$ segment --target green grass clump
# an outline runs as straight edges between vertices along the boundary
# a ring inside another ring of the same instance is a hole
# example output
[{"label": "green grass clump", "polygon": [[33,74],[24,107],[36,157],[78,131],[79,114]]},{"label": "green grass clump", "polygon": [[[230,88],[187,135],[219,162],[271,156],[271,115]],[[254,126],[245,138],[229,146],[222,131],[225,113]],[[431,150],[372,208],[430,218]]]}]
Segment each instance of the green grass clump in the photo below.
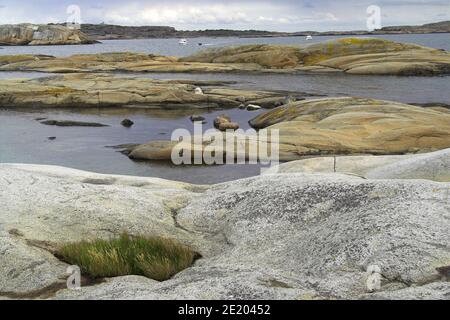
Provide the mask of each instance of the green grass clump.
[{"label": "green grass clump", "polygon": [[124,233],[118,237],[107,240],[83,241],[64,245],[57,251],[57,256],[69,264],[78,265],[84,275],[87,275],[93,278],[112,277],[130,275],[141,275],[159,281],[167,280],[177,273],[191,266],[194,262],[198,254],[193,251],[189,248],[173,240],[157,237],[130,236]]}]

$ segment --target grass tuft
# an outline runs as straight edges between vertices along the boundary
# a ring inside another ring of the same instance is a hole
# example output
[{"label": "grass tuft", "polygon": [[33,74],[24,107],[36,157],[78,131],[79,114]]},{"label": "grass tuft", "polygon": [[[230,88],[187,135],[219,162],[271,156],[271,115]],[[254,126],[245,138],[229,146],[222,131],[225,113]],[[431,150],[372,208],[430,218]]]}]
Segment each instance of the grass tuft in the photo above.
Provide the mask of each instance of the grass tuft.
[{"label": "grass tuft", "polygon": [[130,236],[125,232],[118,237],[107,240],[84,241],[66,244],[60,247],[56,255],[69,264],[78,265],[84,275],[87,275],[93,278],[112,277],[130,275],[141,275],[159,281],[167,280],[177,273],[191,266],[199,255],[187,247],[173,240],[159,237]]}]

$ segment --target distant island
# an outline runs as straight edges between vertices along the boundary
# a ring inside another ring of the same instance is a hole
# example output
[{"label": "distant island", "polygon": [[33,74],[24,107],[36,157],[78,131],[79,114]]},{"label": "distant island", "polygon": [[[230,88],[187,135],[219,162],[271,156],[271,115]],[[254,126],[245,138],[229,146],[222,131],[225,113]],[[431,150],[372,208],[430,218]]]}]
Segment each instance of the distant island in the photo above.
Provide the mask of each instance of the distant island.
[{"label": "distant island", "polygon": [[362,35],[385,34],[407,34],[446,33],[450,33],[450,21],[443,21],[441,22],[433,23],[416,26],[391,26],[370,32],[365,30],[347,31],[335,31],[319,32],[315,31],[287,32],[278,32],[255,30],[234,30],[222,29],[208,30],[188,31],[176,30],[175,28],[167,26],[124,26],[104,24],[83,24],[80,30],[94,40],[129,39],[162,38],[184,38],[207,37],[279,37],[300,36],[313,35],[311,36],[328,35]]}]

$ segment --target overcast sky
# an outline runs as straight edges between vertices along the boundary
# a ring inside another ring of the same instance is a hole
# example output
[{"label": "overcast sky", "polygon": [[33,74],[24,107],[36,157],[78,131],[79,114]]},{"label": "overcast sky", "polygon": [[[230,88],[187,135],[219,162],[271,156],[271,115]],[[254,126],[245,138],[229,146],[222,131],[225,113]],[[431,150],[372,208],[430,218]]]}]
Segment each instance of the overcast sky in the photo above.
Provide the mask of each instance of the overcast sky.
[{"label": "overcast sky", "polygon": [[0,24],[29,22],[36,23],[63,22],[68,20],[67,8],[70,4],[78,5],[81,10],[81,18],[84,23],[104,23],[127,25],[167,25],[183,30],[193,30],[210,28],[275,30],[280,31],[291,31],[314,30],[320,31],[333,30],[366,29],[366,10],[369,5],[378,5],[381,9],[381,26],[412,24],[420,24],[445,20],[450,20],[450,0],[296,0],[280,0],[276,1],[256,0],[219,0],[215,1],[197,0],[130,0],[126,1],[112,0],[99,0],[95,1],[81,0],[0,0]]}]

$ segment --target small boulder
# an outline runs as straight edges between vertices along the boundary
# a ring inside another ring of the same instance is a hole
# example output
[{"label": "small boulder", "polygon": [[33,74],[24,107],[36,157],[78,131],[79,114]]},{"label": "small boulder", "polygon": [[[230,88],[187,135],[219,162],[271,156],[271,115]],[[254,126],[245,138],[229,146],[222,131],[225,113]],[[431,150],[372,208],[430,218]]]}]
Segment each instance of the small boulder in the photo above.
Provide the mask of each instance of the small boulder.
[{"label": "small boulder", "polygon": [[261,108],[261,106],[256,105],[252,104],[248,104],[250,105],[247,105],[247,111],[253,111],[260,110]]},{"label": "small boulder", "polygon": [[194,93],[199,95],[203,95],[204,94],[202,89],[200,87],[196,87],[198,88],[195,88]]},{"label": "small boulder", "polygon": [[214,127],[219,130],[223,131],[230,130],[235,130],[239,129],[239,124],[235,122],[232,122],[229,116],[223,114],[219,116],[214,120]]},{"label": "small boulder", "polygon": [[57,139],[55,138],[57,137],[51,136],[53,137],[48,137],[48,140],[52,141]]},{"label": "small boulder", "polygon": [[217,116],[216,119],[214,121],[214,127],[218,129],[219,129],[220,124],[223,123],[227,122],[231,122],[231,118],[228,116],[224,114]]},{"label": "small boulder", "polygon": [[190,118],[191,122],[199,122],[206,123],[205,120],[206,120],[203,116],[193,115]]},{"label": "small boulder", "polygon": [[134,122],[132,120],[128,119],[124,119],[121,123],[122,126],[129,128],[134,125]]},{"label": "small boulder", "polygon": [[238,130],[239,128],[239,124],[235,122],[224,122],[219,125],[219,129],[220,131],[233,130]]}]

